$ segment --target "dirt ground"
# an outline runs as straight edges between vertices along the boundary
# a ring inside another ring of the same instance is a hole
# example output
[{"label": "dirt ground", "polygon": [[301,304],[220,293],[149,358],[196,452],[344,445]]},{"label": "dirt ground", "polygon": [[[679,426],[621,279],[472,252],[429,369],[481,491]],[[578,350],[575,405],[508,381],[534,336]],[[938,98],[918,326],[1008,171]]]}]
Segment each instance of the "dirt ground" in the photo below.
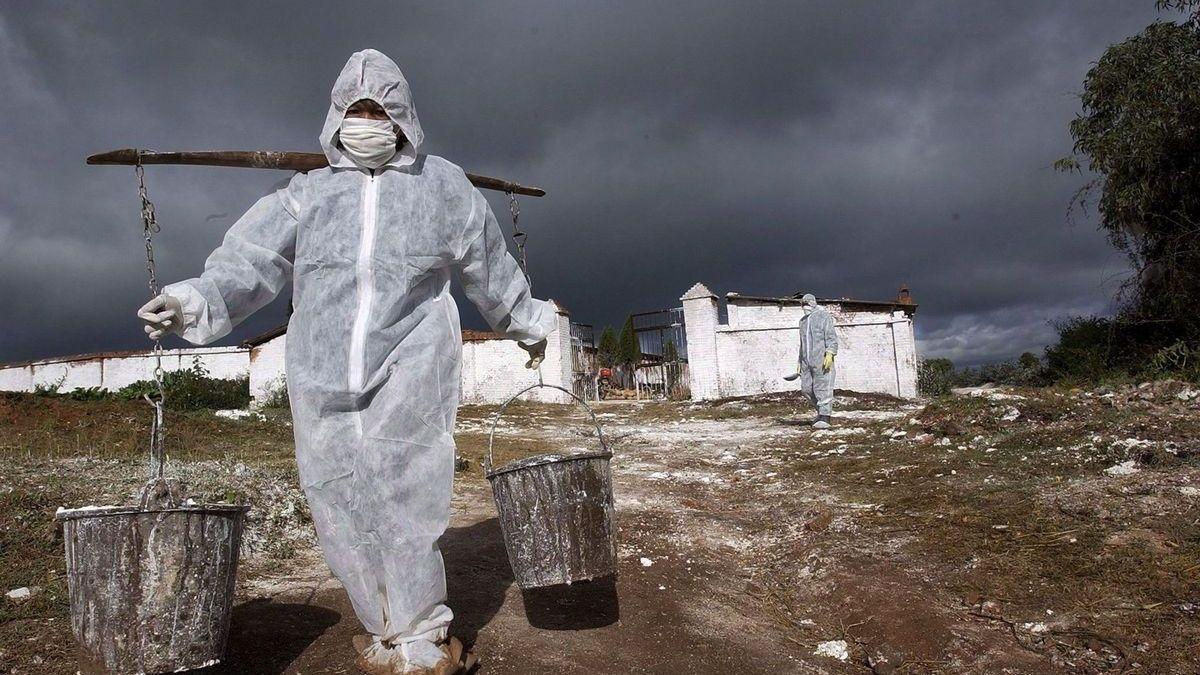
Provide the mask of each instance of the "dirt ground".
[{"label": "dirt ground", "polygon": [[[931,402],[905,402],[874,396],[838,396],[833,430],[811,430],[805,404],[784,395],[701,404],[614,402],[598,406],[613,451],[621,566],[617,578],[524,594],[514,585],[481,462],[491,407],[463,407],[457,435],[463,468],[457,480],[452,526],[443,539],[455,633],[481,655],[481,673],[1200,673],[1200,460],[1200,392],[1177,382],[1110,390],[984,390]],[[248,500],[253,506],[227,661],[211,673],[353,673],[350,637],[361,630],[341,589],[320,560],[291,461],[286,413],[233,421],[204,412],[178,416],[172,428],[179,446],[177,469],[200,497]],[[42,590],[23,602],[0,598],[0,672],[73,673],[60,537],[50,520],[56,506],[123,502],[138,487],[145,411],[137,404],[9,395],[0,400],[0,592],[35,585]],[[512,407],[497,431],[501,460],[531,452],[595,446],[581,411],[567,407],[525,404]]]}]

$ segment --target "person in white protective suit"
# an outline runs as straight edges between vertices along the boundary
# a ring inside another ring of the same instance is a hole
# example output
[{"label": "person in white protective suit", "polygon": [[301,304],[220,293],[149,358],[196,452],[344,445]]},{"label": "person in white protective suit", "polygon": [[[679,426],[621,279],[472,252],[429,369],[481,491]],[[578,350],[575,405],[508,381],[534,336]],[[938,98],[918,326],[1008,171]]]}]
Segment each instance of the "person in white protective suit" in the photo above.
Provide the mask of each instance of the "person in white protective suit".
[{"label": "person in white protective suit", "polygon": [[295,175],[287,186],[259,200],[233,225],[199,277],[171,285],[139,311],[152,338],[172,332],[201,345],[221,338],[292,282],[294,310],[287,327],[286,369],[300,475],[326,560],[347,591],[357,615],[371,635],[357,637],[358,667],[368,673],[418,672],[451,673],[463,670],[462,645],[446,635],[453,614],[446,604],[446,581],[438,540],[448,525],[455,453],[452,435],[459,398],[461,339],[458,310],[450,292],[451,276],[458,275],[466,294],[496,331],[518,341],[530,354],[529,368],[539,364],[557,312],[550,302],[534,299],[488,204],[459,167],[442,158],[418,153],[424,139],[407,83],[395,62],[376,50],[354,53],[337,79],[320,141],[330,167]]},{"label": "person in white protective suit", "polygon": [[[833,402],[835,373],[834,362],[838,349],[838,343],[833,318],[828,311],[818,306],[816,298],[811,294],[805,294],[801,300],[803,316],[800,322],[800,342],[798,372],[801,380],[802,389],[819,415],[812,426],[819,429],[829,428]],[[794,374],[787,379],[795,379]]]}]

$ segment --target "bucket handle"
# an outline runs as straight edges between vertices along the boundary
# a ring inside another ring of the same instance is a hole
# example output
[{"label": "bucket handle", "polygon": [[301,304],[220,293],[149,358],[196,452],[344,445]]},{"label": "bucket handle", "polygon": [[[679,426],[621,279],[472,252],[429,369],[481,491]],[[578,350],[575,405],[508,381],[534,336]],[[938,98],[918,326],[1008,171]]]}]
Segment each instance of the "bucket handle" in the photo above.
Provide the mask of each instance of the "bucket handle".
[{"label": "bucket handle", "polygon": [[489,433],[487,463],[484,468],[486,473],[493,469],[493,449],[494,435],[499,421],[505,409],[522,395],[534,389],[541,388],[549,388],[561,391],[582,405],[589,414],[596,431],[598,440],[603,451],[610,452],[604,439],[602,429],[594,411],[585,400],[571,391],[556,385],[538,383],[527,387],[516,393],[501,405],[494,415]]}]

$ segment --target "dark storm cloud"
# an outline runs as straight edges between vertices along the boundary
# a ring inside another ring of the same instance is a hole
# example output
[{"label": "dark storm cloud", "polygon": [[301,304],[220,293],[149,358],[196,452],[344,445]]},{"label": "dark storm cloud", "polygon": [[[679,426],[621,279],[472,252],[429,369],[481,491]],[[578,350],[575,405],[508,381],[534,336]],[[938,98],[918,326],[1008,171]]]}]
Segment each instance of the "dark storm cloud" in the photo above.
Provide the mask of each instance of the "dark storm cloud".
[{"label": "dark storm cloud", "polygon": [[[1081,178],[1056,174],[1049,166],[1071,148],[1065,125],[1076,114],[1082,76],[1107,45],[1135,33],[1155,18],[1150,1],[1069,2],[753,3],[311,3],[7,3],[0,7],[0,133],[6,153],[0,198],[0,361],[142,345],[132,312],[146,296],[133,178],[128,168],[83,166],[84,155],[114,147],[315,149],[330,85],[350,52],[370,45],[391,55],[407,73],[432,151],[473,170],[545,186],[550,197],[522,201],[535,291],[561,300],[581,322],[618,323],[627,312],[673,306],[692,282],[703,281],[719,293],[785,294],[803,289],[822,295],[887,299],[906,281],[921,303],[917,324],[923,352],[971,363],[1008,357],[1046,344],[1053,317],[1104,310],[1124,263],[1089,223],[1068,226],[1065,206]],[[193,275],[234,217],[285,176],[245,170],[153,167],[148,173],[164,227],[159,240],[160,273],[166,282]],[[276,324],[284,316],[282,300],[235,332],[231,342]],[[499,214],[507,208],[501,195],[488,195]]]}]

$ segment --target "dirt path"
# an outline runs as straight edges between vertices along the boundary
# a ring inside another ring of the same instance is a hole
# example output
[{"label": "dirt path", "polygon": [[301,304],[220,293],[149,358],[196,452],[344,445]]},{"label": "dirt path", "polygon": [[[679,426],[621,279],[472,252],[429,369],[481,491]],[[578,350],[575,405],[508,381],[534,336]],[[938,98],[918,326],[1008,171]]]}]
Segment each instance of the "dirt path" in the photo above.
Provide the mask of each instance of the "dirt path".
[{"label": "dirt path", "polygon": [[[744,597],[745,574],[736,569],[736,552],[724,550],[723,535],[710,531],[717,549],[690,549],[688,531],[697,525],[684,509],[677,508],[648,474],[668,466],[653,463],[651,446],[634,447],[628,435],[619,445],[620,460],[615,470],[621,554],[619,577],[545,592],[521,592],[513,581],[487,484],[476,476],[457,482],[452,525],[441,542],[448,573],[449,604],[457,612],[452,633],[473,644],[485,663],[479,672],[502,674],[555,673],[806,672],[794,659],[795,645],[783,643],[777,628],[764,620],[753,599]],[[316,558],[303,578],[262,578],[247,584],[245,594],[260,598],[242,605],[235,620],[228,668],[220,672],[354,673],[349,638],[361,630],[344,594]],[[274,654],[261,648],[281,621],[294,626],[295,639],[281,644]],[[555,434],[570,428],[538,431],[545,441],[578,439]],[[636,432],[615,424],[609,430],[619,436]],[[505,433],[522,434],[522,426]]]},{"label": "dirt path", "polygon": [[[443,540],[455,634],[474,645],[483,662],[482,673],[784,673],[864,672],[865,666],[813,653],[821,642],[845,640],[852,653],[860,643],[914,672],[935,670],[955,659],[960,667],[978,672],[1035,672],[1039,658],[1019,652],[1001,627],[951,619],[937,590],[923,580],[911,560],[875,547],[865,555],[851,555],[863,533],[853,514],[865,505],[845,502],[832,490],[780,477],[787,462],[780,449],[792,450],[813,432],[789,419],[746,415],[725,419],[648,416],[644,405],[603,405],[601,417],[618,453],[614,465],[620,533],[620,571],[617,579],[577,585],[561,591],[523,593],[514,585],[486,483],[475,474],[457,482],[453,523]],[[317,673],[352,672],[349,638],[361,629],[336,581],[310,573],[304,580],[259,579],[245,591],[265,598],[240,606],[229,663],[258,672]],[[577,434],[584,420],[576,414],[540,410],[501,429],[501,436],[540,444],[583,445],[592,439]],[[459,440],[465,455],[480,447],[483,421],[465,410]],[[282,623],[296,639],[280,642],[271,637]],[[883,419],[912,412],[908,409],[886,413],[863,412]],[[831,554],[821,540],[839,540],[837,556]],[[265,642],[277,644],[275,652],[261,648]],[[889,672],[881,659],[878,672]]]}]

